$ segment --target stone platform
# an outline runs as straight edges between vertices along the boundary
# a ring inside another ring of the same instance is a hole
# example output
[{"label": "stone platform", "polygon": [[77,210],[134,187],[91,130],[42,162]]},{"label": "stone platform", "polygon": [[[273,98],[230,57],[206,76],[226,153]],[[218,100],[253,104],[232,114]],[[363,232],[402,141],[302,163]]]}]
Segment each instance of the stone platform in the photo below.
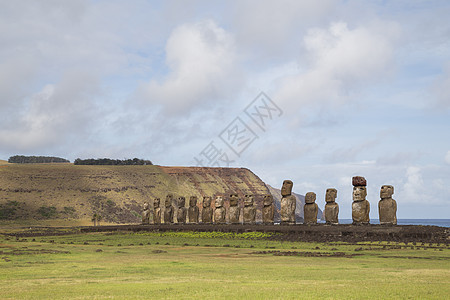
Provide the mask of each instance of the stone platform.
[{"label": "stone platform", "polygon": [[103,226],[92,226],[78,228],[82,232],[95,232],[128,231],[136,232],[147,231],[192,231],[207,232],[211,231],[228,232],[271,232],[278,233],[271,239],[293,241],[329,242],[336,241],[352,242],[365,241],[385,241],[408,242],[443,243],[450,244],[450,228],[446,227],[433,226],[405,225],[388,226],[384,225],[327,225],[323,224],[311,225],[298,224],[294,225],[237,225],[225,224],[221,225],[217,224],[161,224],[157,225],[125,225]]}]

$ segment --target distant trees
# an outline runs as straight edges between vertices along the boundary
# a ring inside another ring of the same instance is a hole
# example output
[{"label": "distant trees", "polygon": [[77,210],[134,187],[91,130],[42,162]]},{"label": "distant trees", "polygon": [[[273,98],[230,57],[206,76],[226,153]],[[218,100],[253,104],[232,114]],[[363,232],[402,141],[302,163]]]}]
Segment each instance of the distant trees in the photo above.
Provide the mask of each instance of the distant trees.
[{"label": "distant trees", "polygon": [[45,156],[32,156],[14,155],[16,156],[11,156],[8,160],[9,163],[69,163],[70,161],[66,159],[57,157]]},{"label": "distant trees", "polygon": [[90,158],[92,159],[82,159],[78,158],[74,161],[74,165],[152,165],[152,162],[149,160],[138,159],[138,158],[122,160],[105,158],[96,159]]},{"label": "distant trees", "polygon": [[[149,160],[139,159],[137,158],[121,160],[117,159],[102,158],[96,159],[91,158],[89,159],[83,159],[77,158],[74,162],[75,165],[152,165],[152,162]],[[9,163],[18,163],[22,164],[27,163],[70,163],[70,161],[66,159],[58,157],[44,156],[32,156],[14,155],[16,156],[11,156],[8,160]]]}]

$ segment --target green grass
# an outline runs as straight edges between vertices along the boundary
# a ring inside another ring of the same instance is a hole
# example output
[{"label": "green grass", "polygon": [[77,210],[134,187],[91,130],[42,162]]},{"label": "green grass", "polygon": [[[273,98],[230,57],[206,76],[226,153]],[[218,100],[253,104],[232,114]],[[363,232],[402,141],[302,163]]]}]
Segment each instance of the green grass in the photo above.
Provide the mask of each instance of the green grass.
[{"label": "green grass", "polygon": [[[45,299],[49,298],[102,299],[170,298],[185,299],[228,299],[232,298],[265,299],[310,299],[314,298],[335,299],[382,299],[389,298],[412,299],[445,299],[450,293],[450,251],[447,246],[427,245],[427,250],[406,247],[395,249],[396,244],[380,243],[361,243],[357,245],[338,243],[319,244],[315,243],[268,241],[265,233],[220,233],[170,232],[120,233],[99,233],[46,237],[18,239],[0,235],[0,299]],[[353,257],[324,257],[278,256],[254,253],[275,250],[297,252],[361,254]],[[363,251],[354,251],[360,247]]]}]

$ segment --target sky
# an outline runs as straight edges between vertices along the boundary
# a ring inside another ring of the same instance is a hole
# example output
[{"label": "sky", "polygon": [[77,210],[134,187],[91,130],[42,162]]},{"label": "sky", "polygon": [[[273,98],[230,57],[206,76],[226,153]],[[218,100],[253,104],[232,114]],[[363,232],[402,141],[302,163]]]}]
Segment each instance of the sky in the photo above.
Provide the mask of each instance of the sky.
[{"label": "sky", "polygon": [[450,218],[450,21],[450,2],[413,0],[383,1],[305,1],[295,0],[185,1],[43,0],[0,1],[0,160],[17,154],[58,156],[72,160],[79,158],[143,158],[159,165],[241,167],[250,169],[269,185],[280,188],[284,179],[292,179],[295,193],[316,192],[318,206],[324,209],[326,188],[338,189],[337,201],[340,206],[340,218],[351,218],[352,189],[351,178],[357,175],[366,177],[371,219],[377,219],[380,187],[385,184],[393,185],[398,218]]}]

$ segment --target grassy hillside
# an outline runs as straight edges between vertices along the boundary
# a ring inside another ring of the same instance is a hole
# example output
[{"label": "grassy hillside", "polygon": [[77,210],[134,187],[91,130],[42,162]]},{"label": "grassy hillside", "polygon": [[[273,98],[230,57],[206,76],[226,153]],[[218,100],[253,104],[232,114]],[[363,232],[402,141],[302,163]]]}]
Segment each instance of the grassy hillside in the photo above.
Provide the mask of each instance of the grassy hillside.
[{"label": "grassy hillside", "polygon": [[151,206],[155,197],[159,197],[163,201],[168,193],[173,193],[175,197],[182,196],[188,198],[193,195],[199,197],[199,206],[202,197],[220,195],[227,197],[232,192],[237,192],[242,198],[245,193],[253,193],[258,203],[268,191],[264,183],[254,174],[250,170],[242,168],[207,168],[185,167],[137,166],[82,166],[70,164],[9,164],[5,162],[0,168],[0,219],[31,220],[35,219],[40,220],[49,219],[78,220],[89,222],[94,213],[101,215],[105,223],[130,223],[139,222],[143,203],[150,200]]}]

